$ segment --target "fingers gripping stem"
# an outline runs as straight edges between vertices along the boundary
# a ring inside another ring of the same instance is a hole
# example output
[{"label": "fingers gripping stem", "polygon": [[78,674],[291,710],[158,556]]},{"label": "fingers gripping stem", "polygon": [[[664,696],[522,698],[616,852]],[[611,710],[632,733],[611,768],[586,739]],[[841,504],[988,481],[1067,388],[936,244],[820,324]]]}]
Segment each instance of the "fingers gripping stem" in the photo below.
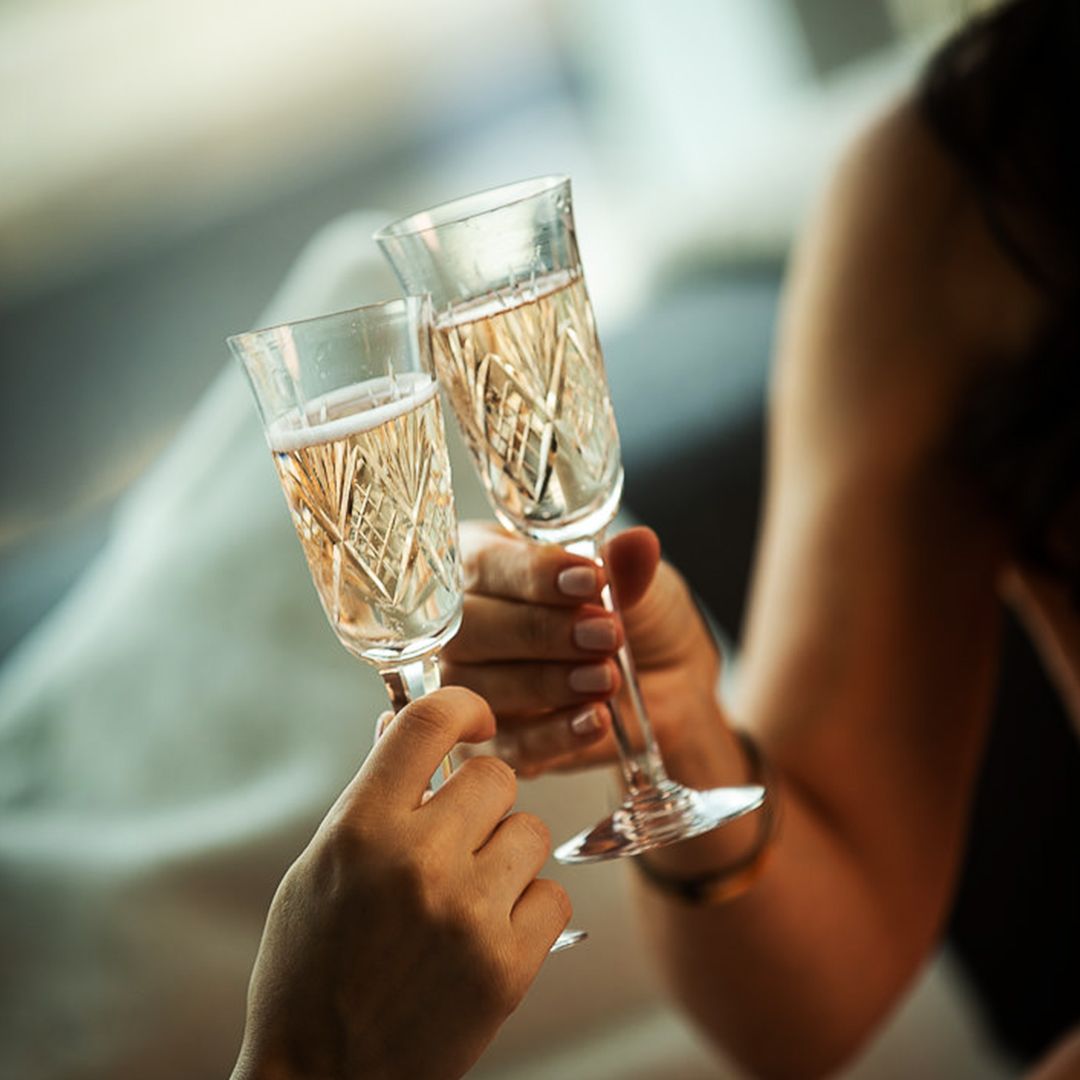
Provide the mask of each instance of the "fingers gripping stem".
[{"label": "fingers gripping stem", "polygon": [[[612,731],[619,749],[620,765],[625,785],[631,795],[656,786],[665,778],[660,752],[645,711],[632,657],[625,642],[618,650],[615,657],[622,677],[622,686],[617,698],[608,701],[612,716]],[[565,544],[566,551],[589,558],[600,567],[604,566],[602,553],[603,532],[594,537]],[[605,609],[613,614],[617,612],[616,598],[608,574],[607,578],[601,593],[601,601]]]}]

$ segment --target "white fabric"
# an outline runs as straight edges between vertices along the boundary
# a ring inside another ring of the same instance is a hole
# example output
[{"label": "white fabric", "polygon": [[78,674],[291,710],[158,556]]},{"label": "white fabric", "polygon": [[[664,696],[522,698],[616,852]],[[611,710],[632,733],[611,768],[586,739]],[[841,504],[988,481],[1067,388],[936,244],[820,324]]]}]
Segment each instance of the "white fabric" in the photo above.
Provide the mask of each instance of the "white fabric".
[{"label": "white fabric", "polygon": [[[0,1076],[29,1080],[196,1080],[226,1076],[239,1042],[246,982],[268,903],[277,881],[364,755],[385,698],[378,677],[338,646],[319,608],[242,377],[232,366],[223,372],[162,460],[149,472],[118,513],[110,543],[77,588],[12,657],[0,679]],[[696,1077],[720,1068],[662,1001],[630,913],[621,865],[571,869],[553,868],[576,900],[575,924],[591,931],[589,944],[551,959],[526,1002],[502,1032],[478,1070],[487,1077]],[[384,217],[357,215],[340,221],[314,239],[261,321],[278,321],[377,299],[395,288],[373,253],[369,234]],[[608,780],[596,774],[529,784],[521,803],[543,814],[560,838],[599,817],[610,805]],[[474,474],[455,438],[451,452],[461,516],[487,514]]]}]

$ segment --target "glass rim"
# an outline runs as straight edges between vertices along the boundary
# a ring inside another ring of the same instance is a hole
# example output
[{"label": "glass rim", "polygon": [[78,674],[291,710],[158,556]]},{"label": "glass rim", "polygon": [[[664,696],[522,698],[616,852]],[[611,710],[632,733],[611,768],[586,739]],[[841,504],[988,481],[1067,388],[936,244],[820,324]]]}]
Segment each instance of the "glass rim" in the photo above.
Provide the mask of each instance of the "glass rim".
[{"label": "glass rim", "polygon": [[[420,234],[463,222],[475,217],[524,202],[571,182],[568,174],[547,174],[479,190],[400,217],[375,231],[372,238],[375,242]],[[488,205],[465,212],[464,205],[488,197]],[[495,201],[490,198],[504,192],[508,197]],[[418,223],[421,218],[428,219],[424,224]]]},{"label": "glass rim", "polygon": [[412,294],[339,310],[282,322],[228,335],[225,340],[230,347],[260,338],[293,327],[331,320],[352,315],[361,315],[378,311],[394,314],[393,308],[400,309],[400,314],[405,314],[419,303],[422,307],[425,303],[430,304],[431,297],[429,293]]}]

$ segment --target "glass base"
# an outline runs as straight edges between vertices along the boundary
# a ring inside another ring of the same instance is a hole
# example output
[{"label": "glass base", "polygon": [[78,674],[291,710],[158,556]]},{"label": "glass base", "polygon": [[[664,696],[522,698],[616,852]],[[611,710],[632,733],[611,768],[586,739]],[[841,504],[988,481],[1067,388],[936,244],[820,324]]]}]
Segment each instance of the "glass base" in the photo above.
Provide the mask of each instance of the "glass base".
[{"label": "glass base", "polygon": [[549,950],[549,954],[554,954],[571,948],[588,938],[588,931],[570,928],[561,933]]},{"label": "glass base", "polygon": [[662,784],[629,797],[615,812],[595,827],[585,830],[557,848],[554,853],[556,860],[567,864],[592,862],[632,856],[711,831],[758,808],[764,800],[765,789],[758,785],[732,786],[698,792],[666,779]]}]

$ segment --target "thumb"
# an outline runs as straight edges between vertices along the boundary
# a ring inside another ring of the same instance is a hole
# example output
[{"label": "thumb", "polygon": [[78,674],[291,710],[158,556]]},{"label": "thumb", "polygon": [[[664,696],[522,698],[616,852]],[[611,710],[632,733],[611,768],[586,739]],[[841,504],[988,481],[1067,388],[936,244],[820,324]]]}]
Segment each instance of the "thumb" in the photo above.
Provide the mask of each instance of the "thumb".
[{"label": "thumb", "polygon": [[671,565],[661,561],[659,540],[653,531],[644,527],[636,527],[618,535],[608,545],[604,553],[632,653],[640,667],[661,666],[678,663],[703,644],[711,654],[715,649],[684,579]]},{"label": "thumb", "polygon": [[625,611],[634,607],[648,591],[660,563],[661,551],[659,539],[651,529],[642,526],[629,529],[616,536],[606,545],[605,560],[619,606]]}]

